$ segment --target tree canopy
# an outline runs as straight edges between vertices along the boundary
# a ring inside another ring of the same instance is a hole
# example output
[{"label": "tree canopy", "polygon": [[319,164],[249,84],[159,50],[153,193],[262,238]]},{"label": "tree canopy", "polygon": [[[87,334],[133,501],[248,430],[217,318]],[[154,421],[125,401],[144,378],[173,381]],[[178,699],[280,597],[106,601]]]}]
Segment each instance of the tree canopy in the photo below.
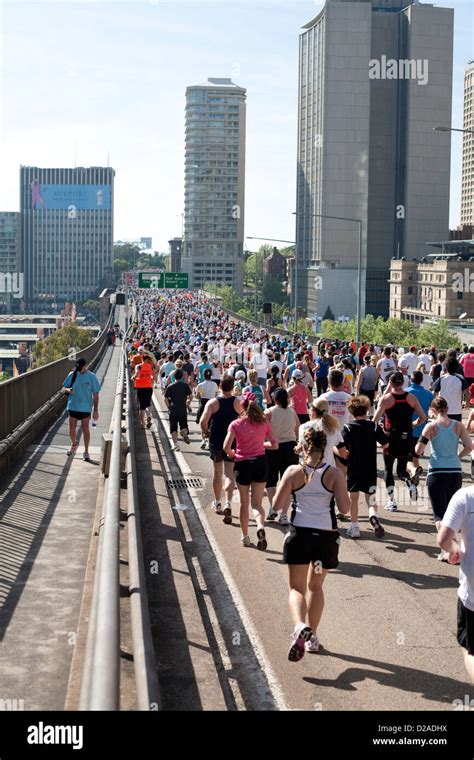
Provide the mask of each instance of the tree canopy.
[{"label": "tree canopy", "polygon": [[51,335],[43,340],[37,342],[33,348],[32,352],[35,359],[35,366],[38,367],[68,356],[72,356],[74,351],[79,351],[91,344],[94,340],[94,336],[91,330],[78,327],[75,322],[58,329]]}]

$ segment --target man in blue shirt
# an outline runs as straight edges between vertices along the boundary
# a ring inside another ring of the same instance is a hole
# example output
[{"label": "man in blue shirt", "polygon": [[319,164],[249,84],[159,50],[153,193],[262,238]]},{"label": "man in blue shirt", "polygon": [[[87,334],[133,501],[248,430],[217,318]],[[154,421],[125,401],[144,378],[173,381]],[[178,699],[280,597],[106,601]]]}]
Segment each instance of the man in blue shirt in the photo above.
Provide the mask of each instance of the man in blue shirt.
[{"label": "man in blue shirt", "polygon": [[68,457],[72,455],[78,447],[77,434],[77,422],[80,420],[83,433],[85,450],[83,456],[84,461],[91,461],[89,453],[90,432],[89,423],[93,406],[93,419],[97,420],[99,416],[98,411],[98,403],[100,387],[100,383],[96,375],[87,369],[86,361],[81,358],[76,362],[74,370],[69,373],[63,384],[68,395],[67,410],[69,414],[69,432],[71,440],[71,446],[67,452]]},{"label": "man in blue shirt", "polygon": [[[405,388],[405,391],[414,395],[419,402],[425,414],[428,415],[428,411],[435,395],[423,387],[423,372],[416,370],[411,374],[411,384]],[[425,422],[412,429],[413,446],[412,461],[416,469],[415,474],[411,479],[415,486],[418,485],[419,479],[422,469],[419,464],[419,459],[415,454],[415,447],[426,423]],[[416,413],[413,413],[413,420],[417,417]]]}]

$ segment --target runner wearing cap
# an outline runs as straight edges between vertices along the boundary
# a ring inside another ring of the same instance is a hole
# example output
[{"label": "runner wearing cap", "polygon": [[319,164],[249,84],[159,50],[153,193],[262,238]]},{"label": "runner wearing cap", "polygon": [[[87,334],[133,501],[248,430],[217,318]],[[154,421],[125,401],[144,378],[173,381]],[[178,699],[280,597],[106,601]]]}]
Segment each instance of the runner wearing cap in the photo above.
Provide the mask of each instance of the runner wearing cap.
[{"label": "runner wearing cap", "polygon": [[288,398],[292,407],[293,407],[301,423],[309,422],[308,406],[312,401],[312,394],[309,388],[304,385],[302,381],[303,377],[303,372],[299,369],[295,369],[292,374],[291,379],[292,384],[290,386],[288,392]]}]

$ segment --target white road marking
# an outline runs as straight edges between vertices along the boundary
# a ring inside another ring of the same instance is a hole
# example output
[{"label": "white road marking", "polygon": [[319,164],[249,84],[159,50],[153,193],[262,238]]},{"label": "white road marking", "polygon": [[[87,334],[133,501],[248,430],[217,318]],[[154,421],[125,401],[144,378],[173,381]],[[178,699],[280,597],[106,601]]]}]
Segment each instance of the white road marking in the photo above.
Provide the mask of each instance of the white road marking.
[{"label": "white road marking", "polygon": [[[234,580],[226,561],[215,538],[196,490],[188,487],[189,493],[194,504],[202,526],[216,559],[243,624],[256,657],[265,676],[274,702],[278,710],[283,711],[289,710],[282,688],[265,651],[237,585]],[[181,452],[172,451],[173,454],[184,477],[193,477],[193,473]],[[162,411],[159,404],[158,398],[154,392],[153,401],[160,420],[165,430],[168,421],[166,412]],[[170,434],[167,439],[172,443]]]}]

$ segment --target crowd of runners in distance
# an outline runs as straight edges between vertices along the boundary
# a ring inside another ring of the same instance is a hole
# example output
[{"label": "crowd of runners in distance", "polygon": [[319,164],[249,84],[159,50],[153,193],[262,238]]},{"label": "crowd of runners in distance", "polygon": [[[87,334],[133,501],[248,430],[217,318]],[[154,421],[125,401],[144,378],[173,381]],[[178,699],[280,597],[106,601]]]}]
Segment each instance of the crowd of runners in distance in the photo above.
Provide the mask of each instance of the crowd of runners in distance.
[{"label": "crowd of runners in distance", "polygon": [[[136,328],[127,346],[143,427],[152,425],[150,406],[154,386],[160,388],[167,408],[174,451],[180,451],[180,440],[190,444],[188,420],[193,399],[197,401],[196,420],[201,430],[201,449],[208,450],[214,468],[212,509],[227,523],[232,523],[232,493],[238,488],[241,543],[246,548],[252,545],[249,529],[250,508],[256,523],[256,547],[263,552],[267,547],[265,522],[277,520],[285,529],[282,557],[289,570],[289,604],[294,627],[288,659],[298,662],[306,651],[317,652],[320,644],[317,632],[324,605],[323,585],[328,571],[337,567],[340,539],[337,520],[350,522],[345,533],[351,539],[360,539],[359,511],[361,494],[367,507],[370,529],[378,540],[386,534],[379,515],[381,494],[377,484],[377,452],[382,450],[387,512],[397,512],[401,494],[394,477],[410,501],[416,502],[423,469],[419,460],[429,443],[426,488],[441,549],[438,559],[461,564],[457,636],[466,653],[466,666],[474,671],[474,487],[462,489],[462,458],[471,458],[474,409],[463,422],[463,408],[469,410],[474,394],[474,346],[440,351],[436,346],[404,348],[324,339],[309,343],[305,335],[277,335],[235,320],[200,292],[134,291],[138,315]],[[454,538],[461,529],[461,549]]]}]

